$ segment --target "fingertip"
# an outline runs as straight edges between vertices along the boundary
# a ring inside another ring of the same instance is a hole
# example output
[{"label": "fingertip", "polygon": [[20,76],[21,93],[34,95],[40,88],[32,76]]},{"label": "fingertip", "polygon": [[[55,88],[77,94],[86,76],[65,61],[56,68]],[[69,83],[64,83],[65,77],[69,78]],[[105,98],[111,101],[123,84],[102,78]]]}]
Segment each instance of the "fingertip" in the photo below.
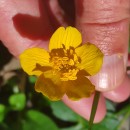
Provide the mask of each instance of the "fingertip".
[{"label": "fingertip", "polygon": [[[85,119],[88,120],[89,120],[91,112],[91,108],[93,100],[93,96],[92,96],[89,98],[84,98],[78,101],[75,101],[69,100],[67,96],[64,96],[62,100],[62,101],[74,111]],[[106,111],[105,100],[101,94],[101,97],[100,97],[98,106],[94,121],[94,123],[98,123],[99,122],[105,117]]]},{"label": "fingertip", "polygon": [[122,102],[126,100],[130,95],[130,78],[129,80],[128,76],[126,76],[123,82],[119,87],[112,91],[108,92],[104,92],[103,95],[107,98],[115,102]]}]

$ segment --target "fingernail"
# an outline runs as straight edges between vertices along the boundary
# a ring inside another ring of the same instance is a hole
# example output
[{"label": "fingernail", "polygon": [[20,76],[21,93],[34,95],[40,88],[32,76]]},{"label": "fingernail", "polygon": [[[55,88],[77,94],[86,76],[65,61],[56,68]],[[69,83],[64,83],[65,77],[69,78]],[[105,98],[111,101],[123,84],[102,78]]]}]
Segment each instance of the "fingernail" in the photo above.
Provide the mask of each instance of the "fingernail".
[{"label": "fingernail", "polygon": [[127,58],[127,54],[129,53],[122,54],[124,53],[117,53],[119,54],[114,54],[110,56],[104,56],[103,64],[102,68],[99,73],[94,76],[92,76],[90,80],[92,81],[96,88],[96,90],[103,91],[110,91],[116,88],[121,84],[124,79],[126,71]]}]

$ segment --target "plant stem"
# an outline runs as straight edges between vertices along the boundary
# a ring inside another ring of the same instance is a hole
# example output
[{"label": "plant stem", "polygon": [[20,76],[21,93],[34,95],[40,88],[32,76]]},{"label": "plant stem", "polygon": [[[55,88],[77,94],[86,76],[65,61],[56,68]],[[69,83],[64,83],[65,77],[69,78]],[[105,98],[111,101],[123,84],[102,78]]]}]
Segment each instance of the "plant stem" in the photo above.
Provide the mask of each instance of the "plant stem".
[{"label": "plant stem", "polygon": [[96,112],[99,100],[100,96],[100,92],[99,91],[95,91],[95,95],[93,101],[91,112],[89,123],[89,127],[88,130],[92,130],[93,123]]}]

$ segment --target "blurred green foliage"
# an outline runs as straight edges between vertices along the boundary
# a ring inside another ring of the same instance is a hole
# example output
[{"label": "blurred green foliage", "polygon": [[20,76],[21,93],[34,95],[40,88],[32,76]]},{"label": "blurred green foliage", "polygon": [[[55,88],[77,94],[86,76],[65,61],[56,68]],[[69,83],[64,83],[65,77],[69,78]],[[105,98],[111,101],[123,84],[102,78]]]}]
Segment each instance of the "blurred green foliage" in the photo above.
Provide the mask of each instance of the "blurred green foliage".
[{"label": "blurred green foliage", "polygon": [[12,94],[9,98],[9,103],[12,110],[22,111],[20,110],[24,109],[26,102],[26,98],[24,94],[22,93],[18,93],[16,94]]},{"label": "blurred green foliage", "polygon": [[22,127],[23,125],[23,130],[59,130],[55,123],[47,116],[44,114],[42,114],[42,113],[35,110],[30,110],[26,112],[26,118],[23,122],[23,123]]}]

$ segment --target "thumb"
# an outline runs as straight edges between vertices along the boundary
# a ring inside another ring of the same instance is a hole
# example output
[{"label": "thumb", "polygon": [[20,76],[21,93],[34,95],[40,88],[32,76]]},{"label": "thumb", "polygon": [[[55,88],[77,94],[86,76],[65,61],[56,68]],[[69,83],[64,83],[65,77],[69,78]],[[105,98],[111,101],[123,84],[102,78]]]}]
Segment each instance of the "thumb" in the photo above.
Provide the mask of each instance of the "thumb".
[{"label": "thumb", "polygon": [[100,72],[92,78],[92,80],[95,85],[97,90],[102,91],[109,91],[114,89],[119,86],[124,79],[126,71],[127,58],[128,52],[127,53],[128,48],[129,28],[129,20],[128,22],[129,16],[129,11],[130,7],[129,0],[122,1],[114,0],[98,1],[100,0],[78,0],[80,1],[76,1],[76,23],[77,27],[81,30],[83,37],[83,42],[88,42],[88,41],[97,45],[105,55],[104,58],[103,66]]},{"label": "thumb", "polygon": [[[46,1],[40,0],[27,0],[21,1],[13,0],[7,1],[9,0],[0,0],[0,31],[1,29],[0,35],[0,39],[13,55],[17,57],[18,55],[22,53],[25,49],[37,46],[38,47],[42,47],[47,49],[48,43],[49,38],[57,27],[61,25],[61,19],[63,18],[58,18],[62,15],[60,13],[60,9],[57,1],[45,0]],[[54,17],[55,14],[58,17]],[[54,10],[53,12],[52,14],[52,10]]]}]

